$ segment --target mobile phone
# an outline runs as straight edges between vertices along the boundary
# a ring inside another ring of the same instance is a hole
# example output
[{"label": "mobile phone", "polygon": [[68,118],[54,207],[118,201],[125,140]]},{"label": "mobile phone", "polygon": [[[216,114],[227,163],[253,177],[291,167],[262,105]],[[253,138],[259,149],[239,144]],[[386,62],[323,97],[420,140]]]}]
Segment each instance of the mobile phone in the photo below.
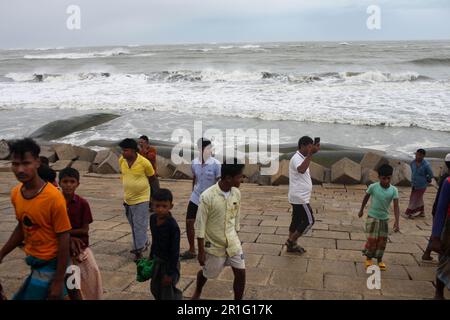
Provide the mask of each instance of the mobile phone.
[{"label": "mobile phone", "polygon": [[316,145],[320,144],[320,137],[315,137],[314,140],[314,145]]}]

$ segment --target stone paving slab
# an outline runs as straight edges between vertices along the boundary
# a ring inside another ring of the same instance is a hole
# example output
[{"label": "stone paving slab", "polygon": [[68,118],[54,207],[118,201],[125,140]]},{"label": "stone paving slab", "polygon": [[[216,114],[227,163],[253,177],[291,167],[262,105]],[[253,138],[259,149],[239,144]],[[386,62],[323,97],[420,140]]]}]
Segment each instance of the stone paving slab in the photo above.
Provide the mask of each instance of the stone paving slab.
[{"label": "stone paving slab", "polygon": [[[364,265],[364,258],[361,251],[365,242],[364,220],[356,217],[365,191],[365,186],[347,186],[330,184],[314,187],[311,204],[315,213],[316,223],[310,232],[299,239],[299,244],[306,248],[307,252],[300,256],[286,252],[285,243],[289,230],[291,207],[287,201],[287,186],[260,186],[245,183],[241,187],[242,198],[240,235],[243,246],[247,269],[247,283],[244,299],[334,299],[428,299],[433,297],[436,263],[422,262],[421,256],[427,244],[432,222],[429,212],[435,195],[435,189],[430,187],[425,195],[426,217],[413,220],[400,219],[400,233],[390,233],[384,260],[389,269],[381,274],[381,290],[367,290],[367,275]],[[123,194],[118,176],[108,177],[84,175],[78,193],[89,200],[95,221],[90,227],[90,243],[101,271],[104,284],[105,299],[153,300],[149,290],[149,282],[136,283],[135,265],[129,252],[131,248],[131,230],[125,217],[121,199]],[[17,248],[0,265],[0,280],[9,298],[17,290],[28,273],[28,267],[24,264],[24,252]],[[0,173],[0,246],[6,242],[17,223],[9,198],[9,191],[17,183],[11,173]],[[191,181],[163,180],[161,186],[171,189],[175,196],[173,214],[180,226],[182,251],[188,247],[185,231],[185,211],[190,196]],[[216,279],[207,281],[203,295],[205,299],[233,299],[232,283],[233,277],[231,269],[227,268]],[[181,278],[178,285],[186,299],[190,298],[195,288],[196,275],[201,268],[196,259],[181,262]],[[399,188],[401,213],[407,204],[410,188]],[[392,216],[388,225],[392,226]]]}]

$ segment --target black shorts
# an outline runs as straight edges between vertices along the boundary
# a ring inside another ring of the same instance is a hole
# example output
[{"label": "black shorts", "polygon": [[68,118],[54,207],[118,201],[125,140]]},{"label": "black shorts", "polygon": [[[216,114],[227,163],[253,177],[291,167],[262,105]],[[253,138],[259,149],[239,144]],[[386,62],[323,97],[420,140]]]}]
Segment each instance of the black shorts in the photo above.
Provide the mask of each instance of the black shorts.
[{"label": "black shorts", "polygon": [[292,209],[293,207],[291,226],[290,224],[289,231],[292,233],[296,231],[303,235],[308,232],[311,228],[315,221],[313,214],[313,210],[309,204],[292,204]]},{"label": "black shorts", "polygon": [[186,217],[187,220],[195,220],[197,215],[198,207],[196,204],[191,201],[190,201],[188,205]]}]

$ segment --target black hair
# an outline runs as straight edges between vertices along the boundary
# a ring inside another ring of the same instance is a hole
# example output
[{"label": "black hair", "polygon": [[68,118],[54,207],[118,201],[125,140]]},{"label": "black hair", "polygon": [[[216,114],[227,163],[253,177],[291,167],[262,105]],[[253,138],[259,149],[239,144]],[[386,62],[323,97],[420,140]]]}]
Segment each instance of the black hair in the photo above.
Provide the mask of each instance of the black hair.
[{"label": "black hair", "polygon": [[450,161],[446,161],[445,163],[448,169],[450,169]]},{"label": "black hair", "polygon": [[39,156],[39,158],[41,162],[41,164],[49,166],[49,159],[47,157],[43,156]]},{"label": "black hair", "polygon": [[140,136],[139,139],[145,140],[147,142],[149,142],[149,140],[148,136],[144,135]]},{"label": "black hair", "polygon": [[159,190],[155,192],[152,196],[152,200],[155,201],[168,201],[172,203],[173,201],[173,197],[172,193],[169,189],[161,188]]},{"label": "black hair", "polygon": [[311,137],[307,136],[304,136],[300,138],[298,142],[298,146],[299,150],[302,146],[307,146],[314,143],[313,139]]},{"label": "black hair", "polygon": [[221,178],[223,179],[227,177],[227,176],[234,177],[242,173],[245,166],[244,164],[239,164],[237,159],[236,158],[231,161],[233,162],[226,162],[221,165]]},{"label": "black hair", "polygon": [[59,172],[59,181],[66,177],[75,178],[79,183],[80,179],[80,175],[79,171],[74,168],[68,167],[66,167]]},{"label": "black hair", "polygon": [[137,143],[134,139],[126,138],[119,143],[119,147],[123,149],[132,149],[136,151],[138,151],[138,147]]},{"label": "black hair", "polygon": [[29,138],[24,138],[26,139],[17,140],[13,141],[9,146],[9,149],[12,156],[16,155],[20,156],[21,159],[24,159],[25,155],[25,153],[29,152],[36,160],[39,156],[40,152],[40,147],[33,139]]},{"label": "black hair", "polygon": [[201,137],[203,138],[201,138],[197,141],[197,145],[199,149],[200,147],[201,146],[202,151],[208,146],[212,144],[212,143],[209,139],[205,138]]},{"label": "black hair", "polygon": [[47,182],[54,183],[56,180],[56,175],[57,177],[56,171],[49,167],[48,165],[44,164],[41,163],[40,167],[38,169],[38,174],[41,179]]},{"label": "black hair", "polygon": [[393,167],[387,164],[384,164],[380,166],[377,171],[379,176],[381,177],[383,176],[387,177],[388,176],[392,176],[393,174]]},{"label": "black hair", "polygon": [[418,148],[417,153],[419,153],[425,156],[426,155],[426,151],[423,149],[419,149]]}]

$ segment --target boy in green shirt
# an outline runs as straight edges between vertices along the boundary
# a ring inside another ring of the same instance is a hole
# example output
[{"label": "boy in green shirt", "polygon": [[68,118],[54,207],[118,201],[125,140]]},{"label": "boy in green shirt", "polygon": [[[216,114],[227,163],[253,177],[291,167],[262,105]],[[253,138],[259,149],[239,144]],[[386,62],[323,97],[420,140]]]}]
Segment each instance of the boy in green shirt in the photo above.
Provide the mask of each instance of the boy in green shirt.
[{"label": "boy in green shirt", "polygon": [[358,216],[362,217],[364,213],[364,209],[367,204],[370,197],[372,196],[371,204],[368,212],[368,216],[365,227],[367,239],[363,253],[367,258],[365,264],[366,269],[372,265],[372,259],[376,257],[380,270],[385,271],[386,267],[382,259],[387,242],[388,236],[389,209],[392,201],[394,202],[395,221],[393,231],[399,232],[399,212],[398,189],[390,184],[393,172],[393,168],[389,165],[385,164],[378,168],[379,182],[371,184],[368,188],[365,196]]}]

